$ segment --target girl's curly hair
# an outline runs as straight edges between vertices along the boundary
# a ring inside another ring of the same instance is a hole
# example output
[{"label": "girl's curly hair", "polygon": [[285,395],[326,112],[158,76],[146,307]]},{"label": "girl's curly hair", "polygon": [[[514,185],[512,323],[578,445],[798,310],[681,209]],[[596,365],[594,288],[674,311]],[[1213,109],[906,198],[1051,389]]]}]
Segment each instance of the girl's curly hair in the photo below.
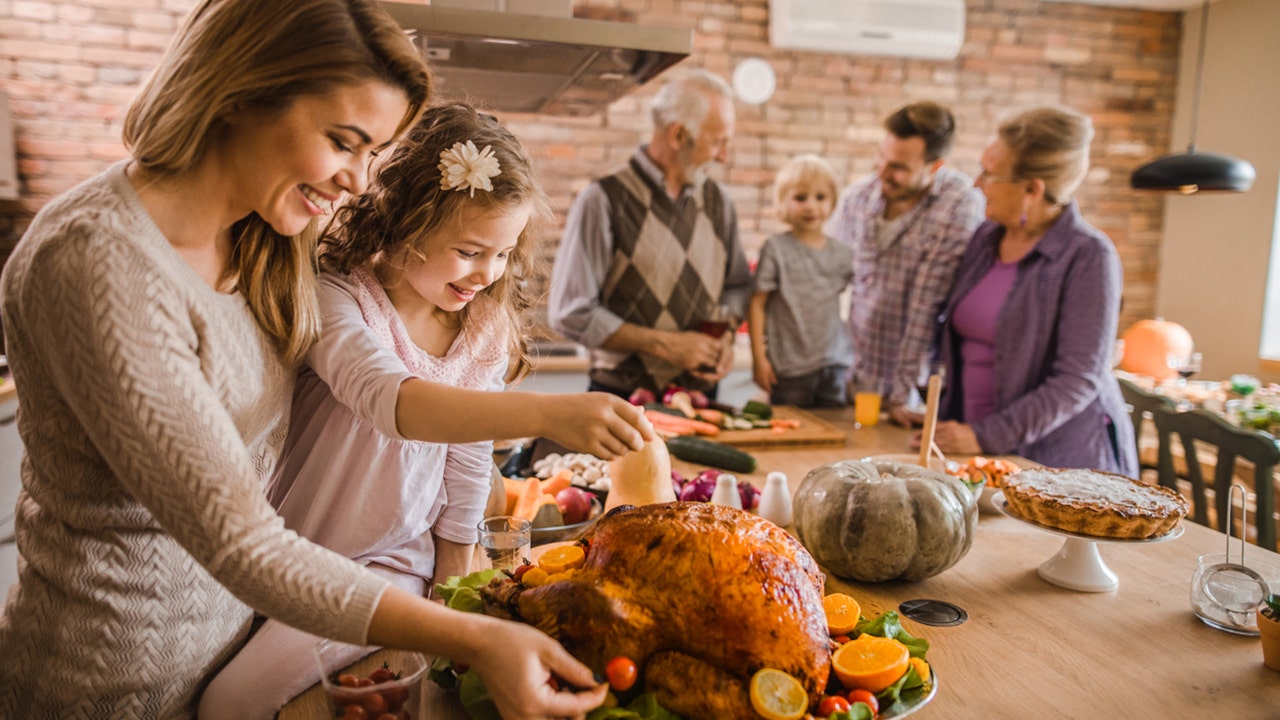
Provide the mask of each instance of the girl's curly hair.
[{"label": "girl's curly hair", "polygon": [[[512,363],[507,380],[519,379],[530,370],[528,341],[529,311],[535,300],[531,282],[541,266],[540,242],[550,219],[549,203],[535,176],[532,162],[515,136],[490,115],[481,113],[466,103],[448,103],[427,108],[386,160],[381,162],[367,192],[341,207],[321,244],[321,265],[326,270],[348,273],[359,267],[368,267],[385,280],[387,269],[401,267],[410,257],[421,254],[424,242],[439,232],[448,232],[460,220],[463,208],[511,209],[527,204],[532,209],[530,220],[509,256],[503,277],[482,291],[459,315],[463,332],[480,330],[467,324],[490,314],[470,312],[478,304],[491,305],[498,317],[506,317],[510,330]],[[442,189],[440,164],[441,152],[469,140],[478,148],[491,147],[500,164],[500,173],[491,179],[493,190],[474,192]]]}]

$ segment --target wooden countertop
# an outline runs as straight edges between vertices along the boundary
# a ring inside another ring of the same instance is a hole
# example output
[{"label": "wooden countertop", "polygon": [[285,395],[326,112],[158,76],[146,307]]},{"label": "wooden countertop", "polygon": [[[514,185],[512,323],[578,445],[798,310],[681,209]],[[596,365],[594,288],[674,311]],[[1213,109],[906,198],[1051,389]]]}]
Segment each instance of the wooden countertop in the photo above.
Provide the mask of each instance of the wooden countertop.
[{"label": "wooden countertop", "polygon": [[[922,718],[1009,718],[1109,717],[1130,720],[1205,717],[1251,720],[1274,719],[1280,704],[1280,674],[1264,668],[1259,639],[1228,634],[1208,627],[1191,613],[1188,590],[1198,555],[1223,552],[1225,535],[1188,521],[1182,538],[1160,543],[1095,543],[1104,561],[1120,578],[1117,590],[1098,593],[1076,592],[1045,582],[1036,569],[1063,547],[1063,538],[1002,515],[981,515],[972,549],[958,564],[935,577],[918,582],[856,583],[829,577],[827,592],[846,592],[861,601],[864,615],[878,614],[910,599],[929,598],[955,603],[969,614],[967,622],[953,627],[930,627],[904,619],[907,630],[930,641],[929,657],[939,676],[938,696],[918,714]],[[815,413],[850,430],[847,447],[756,451],[760,471],[743,477],[762,485],[766,471],[779,470],[788,474],[793,491],[811,468],[839,459],[908,451],[909,433],[884,424],[853,430],[851,409]],[[426,683],[424,719],[467,718],[456,698]],[[281,720],[329,717],[318,687],[283,709]],[[1247,560],[1280,566],[1280,555],[1250,546]],[[694,469],[677,461],[680,471]]]}]

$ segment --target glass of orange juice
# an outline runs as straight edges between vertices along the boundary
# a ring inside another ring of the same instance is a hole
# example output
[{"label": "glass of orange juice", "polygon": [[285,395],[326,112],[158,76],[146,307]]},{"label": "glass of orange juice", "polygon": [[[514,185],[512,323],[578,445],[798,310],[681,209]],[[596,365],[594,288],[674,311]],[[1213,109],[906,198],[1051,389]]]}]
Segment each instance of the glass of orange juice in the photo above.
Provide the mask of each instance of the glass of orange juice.
[{"label": "glass of orange juice", "polygon": [[881,394],[877,385],[869,382],[855,382],[853,386],[854,392],[854,405],[855,427],[872,427],[877,425],[881,412]]}]

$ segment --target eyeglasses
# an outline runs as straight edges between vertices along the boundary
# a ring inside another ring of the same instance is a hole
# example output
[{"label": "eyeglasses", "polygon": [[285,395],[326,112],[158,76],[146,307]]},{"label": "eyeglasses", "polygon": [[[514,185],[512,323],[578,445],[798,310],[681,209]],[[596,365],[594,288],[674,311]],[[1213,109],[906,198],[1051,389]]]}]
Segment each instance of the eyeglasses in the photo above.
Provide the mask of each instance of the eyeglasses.
[{"label": "eyeglasses", "polygon": [[1025,178],[1009,175],[994,175],[983,169],[974,180],[975,184],[980,182],[993,183],[1000,183],[1023,182]]}]

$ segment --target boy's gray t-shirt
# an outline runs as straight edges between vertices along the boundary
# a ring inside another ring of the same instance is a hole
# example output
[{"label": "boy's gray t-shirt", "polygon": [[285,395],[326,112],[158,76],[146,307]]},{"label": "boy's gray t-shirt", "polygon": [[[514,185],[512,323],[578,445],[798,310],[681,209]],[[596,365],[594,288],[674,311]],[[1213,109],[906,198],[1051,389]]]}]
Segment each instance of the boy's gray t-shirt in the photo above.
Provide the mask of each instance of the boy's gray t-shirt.
[{"label": "boy's gray t-shirt", "polygon": [[852,280],[852,248],[828,238],[824,248],[816,250],[799,241],[790,231],[769,238],[762,248],[755,276],[755,291],[771,293],[766,306],[766,324],[765,331],[767,355],[778,377],[797,377],[831,365],[851,366],[853,353],[847,325],[841,318],[838,298]]}]

